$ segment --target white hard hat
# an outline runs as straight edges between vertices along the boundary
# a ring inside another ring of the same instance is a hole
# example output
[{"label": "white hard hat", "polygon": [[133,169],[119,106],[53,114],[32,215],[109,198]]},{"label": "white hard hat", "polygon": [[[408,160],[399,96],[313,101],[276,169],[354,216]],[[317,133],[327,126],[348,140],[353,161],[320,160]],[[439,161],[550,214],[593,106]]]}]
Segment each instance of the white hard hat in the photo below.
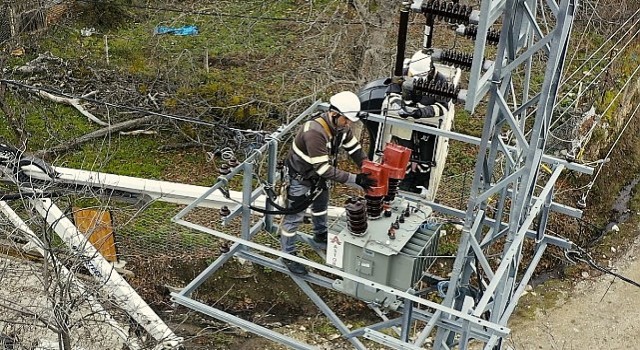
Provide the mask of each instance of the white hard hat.
[{"label": "white hard hat", "polygon": [[329,101],[332,108],[336,110],[350,120],[354,122],[359,121],[358,115],[361,109],[361,104],[359,99],[355,93],[348,91],[343,91],[332,96]]},{"label": "white hard hat", "polygon": [[409,65],[408,76],[417,76],[429,72],[431,68],[431,56],[421,51],[419,51],[414,54],[410,60]]}]

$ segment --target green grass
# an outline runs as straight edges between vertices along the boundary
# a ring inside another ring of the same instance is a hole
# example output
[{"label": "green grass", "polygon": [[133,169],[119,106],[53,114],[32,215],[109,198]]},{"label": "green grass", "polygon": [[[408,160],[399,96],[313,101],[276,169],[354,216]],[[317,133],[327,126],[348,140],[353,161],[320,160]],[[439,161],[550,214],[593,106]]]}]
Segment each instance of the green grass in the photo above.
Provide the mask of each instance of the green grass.
[{"label": "green grass", "polygon": [[[208,121],[229,120],[240,127],[274,129],[279,121],[266,117],[273,112],[283,115],[288,111],[279,111],[282,102],[317,92],[308,82],[293,75],[293,62],[315,57],[313,53],[298,48],[301,31],[310,29],[310,23],[302,23],[221,16],[215,16],[126,8],[132,18],[126,23],[110,28],[96,26],[98,33],[88,37],[81,36],[80,29],[93,26],[88,20],[93,17],[83,17],[50,28],[46,35],[34,39],[24,57],[7,57],[5,62],[10,66],[22,65],[47,51],[69,63],[70,75],[92,81],[95,71],[103,75],[112,74],[124,91],[132,90],[142,96],[160,91],[168,94],[160,106],[172,114],[198,117]],[[202,149],[184,152],[178,156],[157,151],[161,145],[184,142],[182,136],[164,132],[159,135],[118,136],[94,141],[56,159],[54,165],[87,168],[126,175],[163,179],[171,172],[175,173],[175,164],[196,161],[198,167],[205,167]],[[20,108],[19,114],[28,116],[26,128],[30,134],[29,151],[46,149],[98,129],[72,108],[51,102],[36,101],[24,94],[8,95],[14,108]],[[315,1],[312,5],[289,0],[267,3],[228,2],[223,6],[203,6],[199,4],[165,5],[171,8],[191,8],[205,12],[235,14],[258,17],[289,18],[316,18],[320,11],[329,16],[333,10],[347,5],[336,0]],[[157,25],[180,26],[192,24],[198,26],[199,34],[194,36],[152,35]],[[200,126],[182,124],[180,130],[196,140],[205,134]],[[211,184],[218,175],[211,173],[189,178],[193,183]],[[11,141],[15,138],[4,122],[0,127],[0,135]],[[121,109],[111,109],[112,116],[118,120],[124,120]],[[104,99],[107,91],[98,91],[97,100]],[[69,91],[69,86],[50,86],[55,89]],[[209,107],[225,107],[243,105],[227,109],[213,109]],[[204,58],[208,52],[209,66],[205,67]],[[105,36],[109,54],[108,65],[105,48]],[[212,141],[221,142],[214,131]],[[104,109],[95,115],[103,118]],[[252,100],[267,101],[251,104]],[[139,1],[132,1],[136,4],[147,4]]]},{"label": "green grass", "polygon": [[[75,109],[62,104],[42,100],[42,102],[26,101],[17,95],[6,94],[5,101],[10,109],[14,110],[17,117],[24,117],[25,123],[25,129],[32,135],[29,139],[29,149],[41,149],[55,145],[61,141],[71,139],[80,136],[93,130],[93,126],[87,121],[86,117],[80,115]],[[0,127],[0,135],[10,140],[14,138],[10,130],[8,123],[3,123]]]},{"label": "green grass", "polygon": [[68,153],[56,160],[56,164],[61,164],[67,167],[99,170],[103,172],[114,173],[121,175],[134,176],[155,179],[162,179],[165,171],[172,162],[172,157],[163,154],[157,150],[161,140],[160,136],[124,136],[120,137],[116,135],[113,139],[103,139],[84,145],[79,151]]},{"label": "green grass", "polygon": [[539,312],[550,312],[566,294],[566,291],[571,289],[570,283],[562,280],[550,280],[536,287],[533,292],[523,296],[519,301],[518,305],[514,313],[516,317],[511,322],[520,322],[535,319]]},{"label": "green grass", "polygon": [[[214,79],[218,73],[224,73],[224,81],[243,81],[248,78],[261,78],[269,71],[262,71],[260,75],[250,69],[237,69],[227,70],[225,65],[240,67],[249,66],[256,60],[272,55],[286,52],[298,36],[293,22],[283,22],[242,18],[186,14],[177,15],[173,12],[146,12],[142,11],[134,11],[135,22],[88,37],[80,37],[80,29],[84,24],[78,23],[56,30],[55,35],[49,36],[41,44],[43,50],[50,50],[54,55],[67,59],[82,57],[86,61],[106,65],[104,35],[108,40],[110,65],[130,74],[153,75],[162,70],[169,70],[176,77],[188,81],[197,78],[194,74],[206,76],[204,64],[205,51],[208,52]],[[296,18],[306,14],[291,1],[279,1],[255,11],[255,16],[286,18],[292,13]],[[154,28],[159,25],[177,27],[188,25],[197,25],[199,32],[198,36],[153,35]],[[242,13],[252,17],[252,12],[246,13],[247,7],[240,3],[231,3],[224,7],[224,13]]]}]

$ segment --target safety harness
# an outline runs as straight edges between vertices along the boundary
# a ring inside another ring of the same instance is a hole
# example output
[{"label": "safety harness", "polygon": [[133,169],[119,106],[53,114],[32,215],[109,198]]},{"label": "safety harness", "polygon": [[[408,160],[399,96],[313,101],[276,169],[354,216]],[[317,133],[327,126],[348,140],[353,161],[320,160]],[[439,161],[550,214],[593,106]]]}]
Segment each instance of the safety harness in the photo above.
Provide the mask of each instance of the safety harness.
[{"label": "safety harness", "polygon": [[322,126],[331,141],[333,138],[333,134],[328,124],[324,118],[320,117],[318,117],[313,120],[318,123]]},{"label": "safety harness", "polygon": [[[252,206],[250,208],[259,213],[275,215],[283,215],[296,214],[306,210],[313,202],[326,188],[325,183],[323,178],[319,176],[311,178],[305,178],[302,174],[298,173],[285,161],[284,173],[282,174],[283,184],[283,194],[288,195],[288,177],[300,181],[309,181],[311,184],[311,190],[305,195],[304,200],[292,202],[292,207],[283,207],[277,203],[277,195],[271,186],[265,186],[265,191],[267,194],[267,200],[270,205],[278,210],[268,210]],[[333,139],[333,134],[326,120],[320,116],[310,120],[320,124],[328,136],[331,142]],[[332,152],[334,152],[335,147],[332,146]]]},{"label": "safety harness", "polygon": [[[304,176],[306,175],[298,172],[297,172],[295,168],[286,160],[285,165],[289,170],[288,174],[291,178],[301,182],[306,181],[310,182],[312,185],[318,182],[321,178],[320,176],[314,176],[310,178]],[[333,134],[327,122],[321,117],[316,117],[318,118],[311,119],[310,122],[316,122],[321,125],[323,129],[328,137],[330,142],[334,139]],[[332,142],[332,148],[331,150],[332,156],[335,151],[335,146]]]}]

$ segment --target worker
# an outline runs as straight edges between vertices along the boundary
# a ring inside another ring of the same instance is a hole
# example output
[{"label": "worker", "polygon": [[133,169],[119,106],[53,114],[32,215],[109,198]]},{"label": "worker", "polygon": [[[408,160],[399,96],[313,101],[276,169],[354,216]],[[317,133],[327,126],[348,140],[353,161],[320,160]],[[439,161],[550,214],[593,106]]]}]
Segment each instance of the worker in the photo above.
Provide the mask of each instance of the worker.
[{"label": "worker", "polygon": [[[441,119],[448,113],[447,103],[441,102],[432,97],[415,92],[413,85],[413,78],[424,78],[442,80],[446,79],[442,74],[438,73],[432,62],[430,55],[421,50],[415,53],[405,64],[406,78],[402,85],[393,83],[389,85],[387,96],[383,102],[382,109],[386,116],[402,118],[410,122],[415,122],[438,127]],[[400,189],[416,193],[421,193],[423,188],[428,188],[430,172],[433,163],[434,141],[436,136],[422,132],[416,131],[408,127],[387,125],[382,136],[383,145],[390,141],[412,149],[412,160],[409,164],[406,175],[400,185]]]},{"label": "worker", "polygon": [[[295,137],[285,163],[290,180],[288,192],[288,208],[305,208],[298,213],[285,215],[281,227],[281,248],[283,252],[296,255],[295,243],[297,239],[296,232],[303,219],[306,207],[305,202],[310,203],[314,236],[313,240],[320,244],[326,244],[328,231],[327,222],[327,212],[329,200],[327,180],[366,190],[375,184],[375,180],[363,173],[355,174],[337,168],[335,163],[339,148],[343,148],[360,169],[366,156],[349,126],[354,122],[359,121],[360,101],[353,92],[344,91],[332,96],[329,101],[330,106],[328,110],[303,124]],[[285,259],[285,264],[292,273],[302,275],[307,273],[305,266],[297,262]]]}]

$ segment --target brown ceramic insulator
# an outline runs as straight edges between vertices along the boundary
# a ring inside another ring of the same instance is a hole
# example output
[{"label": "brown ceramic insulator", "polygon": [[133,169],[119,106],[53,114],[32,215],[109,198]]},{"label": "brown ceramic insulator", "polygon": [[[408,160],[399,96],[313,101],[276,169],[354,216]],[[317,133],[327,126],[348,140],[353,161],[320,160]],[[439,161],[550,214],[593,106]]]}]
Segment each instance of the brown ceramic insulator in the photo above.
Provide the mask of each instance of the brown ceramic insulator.
[{"label": "brown ceramic insulator", "polygon": [[345,205],[345,209],[347,213],[347,226],[349,230],[353,235],[360,236],[365,234],[367,229],[367,218],[366,207],[364,199],[360,198],[354,198],[352,197],[346,201]]},{"label": "brown ceramic insulator", "polygon": [[396,238],[395,230],[392,228],[391,227],[388,231],[388,237],[393,240],[394,239]]},{"label": "brown ceramic insulator", "polygon": [[364,218],[359,218],[355,219],[351,218],[348,222],[348,227],[350,231],[354,234],[364,234],[366,230],[368,225],[367,224],[366,218],[362,217]]},{"label": "brown ceramic insulator", "polygon": [[231,214],[230,209],[226,206],[224,206],[220,208],[219,212],[222,217],[225,217]]},{"label": "brown ceramic insulator", "polygon": [[366,203],[367,208],[366,208],[369,219],[376,219],[382,217],[383,205],[383,196],[373,196],[365,195]]},{"label": "brown ceramic insulator", "polygon": [[388,189],[387,196],[385,196],[384,200],[390,202],[394,200],[396,195],[397,195],[398,191],[399,184],[401,180],[389,178]]},{"label": "brown ceramic insulator", "polygon": [[222,164],[219,168],[219,173],[222,175],[226,175],[230,173],[231,171],[231,170],[228,164]]},{"label": "brown ceramic insulator", "polygon": [[229,166],[229,167],[233,168],[239,165],[239,163],[236,158],[230,158],[227,162]]}]

